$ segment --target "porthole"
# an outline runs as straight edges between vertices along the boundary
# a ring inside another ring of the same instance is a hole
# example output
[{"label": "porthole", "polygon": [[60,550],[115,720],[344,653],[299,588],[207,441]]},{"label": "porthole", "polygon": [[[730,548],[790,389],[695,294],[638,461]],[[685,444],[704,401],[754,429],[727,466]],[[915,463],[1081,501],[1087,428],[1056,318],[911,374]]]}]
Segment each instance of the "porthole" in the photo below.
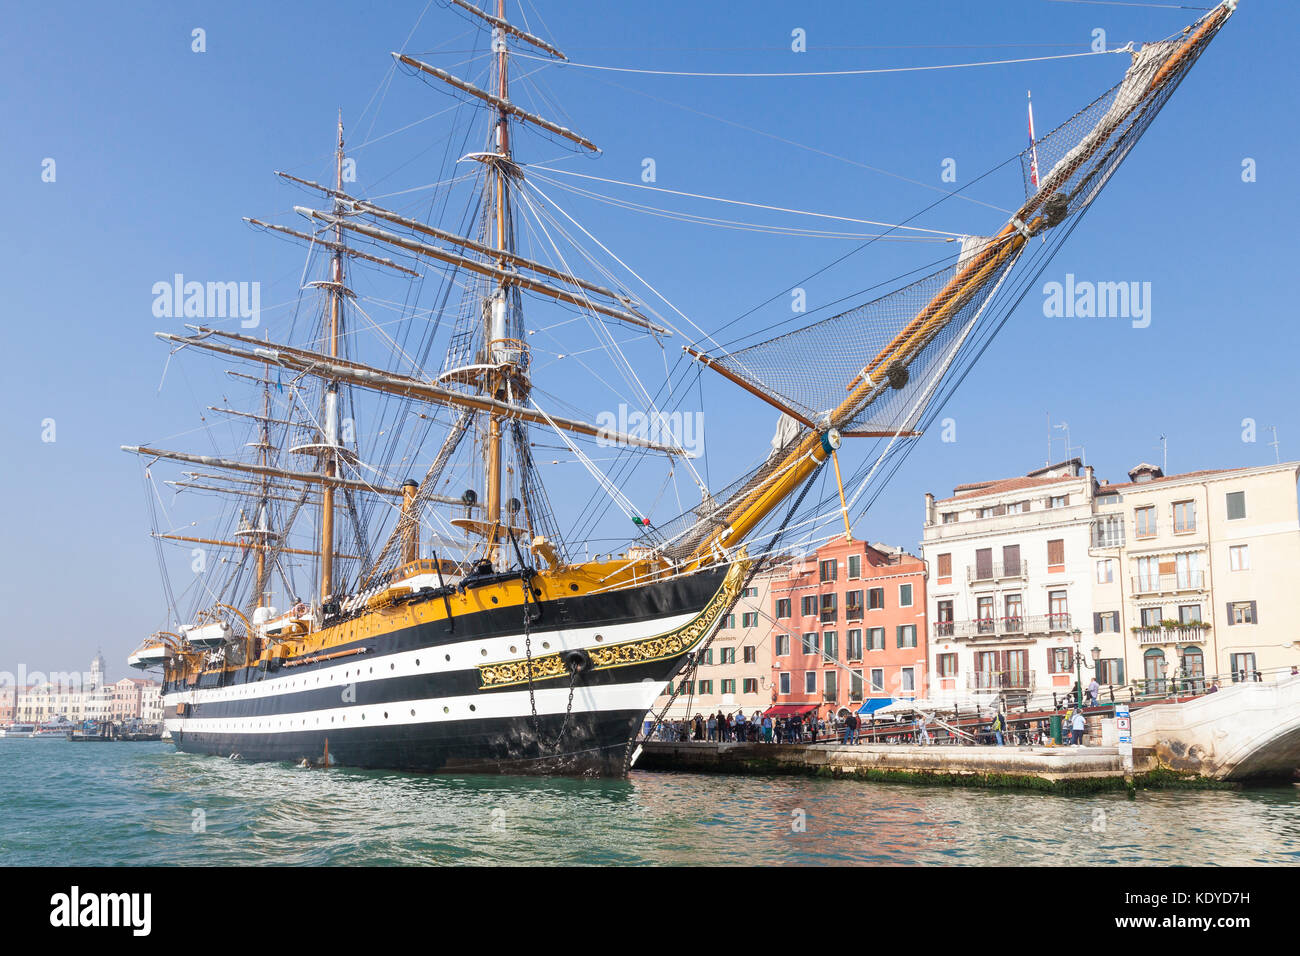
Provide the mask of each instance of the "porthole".
[{"label": "porthole", "polygon": [[487,648],[481,649],[481,656],[482,656],[486,657],[488,653],[487,649],[485,649]]},{"label": "porthole", "polygon": [[390,663],[390,670],[394,670],[395,668],[395,661],[394,663]]},{"label": "porthole", "polygon": [[443,709],[443,713],[445,714],[449,713],[450,709],[448,706],[444,706]]},{"label": "porthole", "polygon": [[571,591],[575,592],[579,590],[578,584],[574,583],[570,583],[569,587]]},{"label": "porthole", "polygon": [[491,597],[491,602],[494,604],[500,603],[498,597],[495,595]]},{"label": "porthole", "polygon": [[549,641],[548,643],[544,641],[542,645],[544,649],[549,649],[550,647]]},{"label": "porthole", "polygon": [[542,597],[542,593],[540,589],[534,589],[533,592],[534,596],[540,599]]},{"label": "porthole", "polygon": [[383,715],[386,720],[389,717],[388,712],[383,712],[385,713]]},{"label": "porthole", "polygon": [[420,659],[418,658],[416,659],[415,660],[415,666],[420,666]]},{"label": "porthole", "polygon": [[512,654],[517,653],[517,647],[512,645],[509,650]]},{"label": "porthole", "polygon": [[415,709],[411,709],[410,712],[410,716],[415,717],[416,713]]},{"label": "porthole", "polygon": [[476,707],[473,703],[469,705],[469,710],[472,711],[476,711]]},{"label": "porthole", "polygon": [[602,642],[603,640],[603,636],[599,634],[597,634],[594,639],[598,642]]}]

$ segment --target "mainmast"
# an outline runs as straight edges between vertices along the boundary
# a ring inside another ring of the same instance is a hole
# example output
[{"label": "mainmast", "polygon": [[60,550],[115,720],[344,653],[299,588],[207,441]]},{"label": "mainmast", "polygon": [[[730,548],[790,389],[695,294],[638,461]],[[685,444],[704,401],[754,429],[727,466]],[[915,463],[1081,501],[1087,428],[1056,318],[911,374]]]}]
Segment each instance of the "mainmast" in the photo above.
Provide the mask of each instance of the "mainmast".
[{"label": "mainmast", "polygon": [[[334,589],[333,573],[334,543],[334,484],[328,480],[336,477],[337,461],[336,451],[339,437],[338,381],[330,379],[326,382],[324,393],[324,437],[321,459],[321,472],[326,480],[322,483],[321,506],[321,526],[319,595],[322,604],[332,599]],[[331,279],[328,285],[329,301],[328,354],[332,359],[338,356],[343,290],[342,229],[337,224],[334,229],[334,247],[331,259]],[[336,171],[336,189],[341,190],[344,153],[344,136],[342,118],[340,109],[337,130]],[[336,199],[335,212],[339,212]]]}]

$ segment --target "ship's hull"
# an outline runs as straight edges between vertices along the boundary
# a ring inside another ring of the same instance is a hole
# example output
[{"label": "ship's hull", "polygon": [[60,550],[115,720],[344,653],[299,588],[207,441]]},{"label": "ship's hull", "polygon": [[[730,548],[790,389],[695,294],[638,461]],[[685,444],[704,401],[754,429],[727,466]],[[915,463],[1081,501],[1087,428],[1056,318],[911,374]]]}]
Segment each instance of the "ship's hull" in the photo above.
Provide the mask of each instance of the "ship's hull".
[{"label": "ship's hull", "polygon": [[[253,668],[204,676],[195,687],[169,683],[164,695],[167,728],[180,751],[244,759],[407,771],[616,776],[626,774],[636,735],[649,708],[690,652],[710,635],[739,593],[741,564],[611,591],[532,603],[528,630],[534,679],[529,690],[524,614],[519,607],[485,610],[455,617],[449,630],[445,621],[422,622],[335,652],[349,656],[304,660],[270,673]],[[576,677],[565,655],[576,651],[586,657]]]}]

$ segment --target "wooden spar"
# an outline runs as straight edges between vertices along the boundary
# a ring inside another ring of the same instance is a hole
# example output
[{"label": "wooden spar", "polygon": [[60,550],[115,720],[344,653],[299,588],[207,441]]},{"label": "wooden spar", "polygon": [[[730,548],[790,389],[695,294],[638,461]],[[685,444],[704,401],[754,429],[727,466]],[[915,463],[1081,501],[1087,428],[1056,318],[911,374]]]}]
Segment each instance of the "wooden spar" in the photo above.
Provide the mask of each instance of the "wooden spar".
[{"label": "wooden spar", "polygon": [[[163,482],[175,488],[188,489],[211,492],[239,497],[246,497],[248,492],[235,488],[204,484],[192,481],[184,481],[168,480]],[[267,501],[271,500],[296,504],[300,499],[286,495],[271,493],[267,493],[264,497]]]},{"label": "wooden spar", "polygon": [[352,206],[356,212],[375,217],[411,230],[506,262],[518,268],[524,268],[560,282],[565,282],[624,305],[630,313],[641,317],[631,306],[627,297],[597,284],[527,258],[512,250],[499,250],[464,236],[402,216],[390,210],[323,185],[282,172],[276,172],[279,176],[308,187],[317,189]]},{"label": "wooden spar", "polygon": [[507,33],[540,49],[561,60],[567,60],[566,56],[553,46],[537,37],[520,29],[501,18],[485,13],[464,0],[450,0],[456,5]]},{"label": "wooden spar", "polygon": [[[381,370],[344,359],[333,360],[319,353],[283,346],[266,344],[239,334],[198,327],[199,336],[189,337],[156,331],[155,336],[163,340],[232,356],[253,362],[270,361],[290,370],[335,379],[383,393],[418,399],[450,407],[498,413],[505,418],[513,418],[535,425],[553,425],[560,429],[625,445],[686,457],[691,455],[681,447],[661,444],[577,420],[542,413],[533,409],[479,395],[456,392],[422,380]],[[209,336],[218,336],[249,343],[255,347],[251,351],[211,341]],[[460,503],[459,498],[448,503]]]},{"label": "wooden spar", "polygon": [[711,356],[687,346],[683,346],[683,351],[700,362],[706,367],[712,369],[721,375],[805,426],[813,429],[817,427],[813,422],[789,406],[778,401],[772,396],[762,391],[728,369],[715,363]]},{"label": "wooden spar", "polygon": [[[216,468],[285,478],[303,483],[362,491],[400,499],[402,495],[401,489],[367,483],[362,481],[337,476],[329,477],[313,472],[298,472],[271,466],[263,466],[235,460],[198,455],[143,446],[132,446],[122,445],[121,450],[144,457],[166,459]],[[444,504],[465,506],[463,499],[428,495],[428,500]]]},{"label": "wooden spar", "polygon": [[[506,106],[508,99],[508,47],[503,41],[497,48],[497,104],[496,149],[504,162],[494,164],[496,246],[498,267],[503,273],[506,263],[504,256],[507,251],[506,214],[507,193],[503,163],[510,162],[509,114]],[[487,522],[491,529],[485,536],[486,557],[495,564],[497,548],[497,529],[501,517],[502,454],[502,432],[500,415],[489,413],[487,440],[484,449]],[[505,335],[508,304],[507,283],[505,275],[498,277],[497,295],[484,311],[484,345],[490,354],[493,338]],[[497,399],[505,378],[499,369],[494,369],[487,377],[489,396]],[[497,19],[504,20],[504,0],[497,0]],[[501,328],[497,328],[497,309],[501,312]]]},{"label": "wooden spar", "polygon": [[264,222],[251,217],[244,217],[244,221],[261,228],[286,234],[332,251],[388,267],[416,278],[422,277],[420,273],[385,258],[370,255],[340,244],[283,226]]},{"label": "wooden spar", "polygon": [[976,253],[850,384],[850,394],[831,414],[827,432],[812,431],[787,455],[772,467],[768,478],[743,494],[741,501],[728,512],[726,527],[707,536],[690,555],[698,564],[709,560],[710,555],[743,539],[764,517],[803,482],[829,453],[824,438],[846,423],[888,384],[871,380],[870,372],[885,368],[894,360],[910,361],[952,317],[954,313],[983,287],[1007,263],[1017,256],[1029,237],[1046,226],[1045,216],[1035,214],[1070,175],[1099,150],[1114,129],[1145,101],[1145,97],[1168,81],[1176,64],[1213,30],[1218,30],[1236,5],[1226,2],[1206,17],[1205,22],[1167,59],[1144,92],[1125,113],[1114,118],[1100,135],[1092,134],[1091,146],[1049,178],[1040,189],[980,252]]},{"label": "wooden spar", "polygon": [[392,55],[397,61],[444,82],[457,89],[490,104],[499,110],[579,145],[593,152],[600,152],[600,149],[591,142],[577,133],[535,114],[529,113],[502,97],[487,92],[450,73],[394,51]]},{"label": "wooden spar", "polygon": [[[334,488],[327,480],[335,476],[337,466],[334,446],[338,439],[338,382],[329,379],[325,383],[324,442],[330,446],[330,451],[321,457],[320,464],[323,480],[320,507],[320,525],[321,533],[319,575],[319,595],[322,603],[333,600]],[[336,247],[332,257],[330,300],[330,315],[328,331],[329,353],[331,359],[338,356],[343,284],[342,255]],[[336,186],[341,189],[344,142],[343,127],[340,108],[338,124],[338,138],[336,154]],[[343,246],[341,230],[335,225],[334,244],[339,247]]]},{"label": "wooden spar", "polygon": [[252,419],[257,421],[283,425],[291,427],[302,428],[308,427],[306,423],[280,419],[220,406],[207,406],[208,410],[225,414]]},{"label": "wooden spar", "polygon": [[383,242],[416,254],[496,279],[503,284],[508,284],[595,312],[664,336],[672,335],[671,331],[625,309],[618,309],[592,301],[587,296],[568,291],[504,268],[492,265],[394,233],[328,213],[303,207],[295,207],[295,211],[309,218]]},{"label": "wooden spar", "polygon": [[[231,541],[153,532],[151,536],[157,538],[192,543],[205,544],[218,547],[228,547],[242,549],[258,549],[259,553],[268,550],[273,550],[280,553],[308,556],[319,556],[319,551],[272,546],[264,543]],[[344,554],[337,557],[347,559],[357,559],[357,556]]]}]

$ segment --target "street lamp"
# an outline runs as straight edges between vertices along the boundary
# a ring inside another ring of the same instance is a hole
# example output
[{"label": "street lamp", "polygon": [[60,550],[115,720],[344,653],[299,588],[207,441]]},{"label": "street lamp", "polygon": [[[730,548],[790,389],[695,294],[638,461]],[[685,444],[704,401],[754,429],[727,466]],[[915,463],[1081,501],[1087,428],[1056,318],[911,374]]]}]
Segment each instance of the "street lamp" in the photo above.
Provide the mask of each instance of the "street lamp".
[{"label": "street lamp", "polygon": [[[1078,627],[1071,632],[1076,647],[1074,653],[1076,672],[1076,705],[1082,710],[1082,671],[1085,665],[1085,658],[1081,651],[1081,644],[1082,632]],[[1091,650],[1092,663],[1088,668],[1094,672],[1098,670],[1101,653],[1100,646],[1094,646]]]}]

